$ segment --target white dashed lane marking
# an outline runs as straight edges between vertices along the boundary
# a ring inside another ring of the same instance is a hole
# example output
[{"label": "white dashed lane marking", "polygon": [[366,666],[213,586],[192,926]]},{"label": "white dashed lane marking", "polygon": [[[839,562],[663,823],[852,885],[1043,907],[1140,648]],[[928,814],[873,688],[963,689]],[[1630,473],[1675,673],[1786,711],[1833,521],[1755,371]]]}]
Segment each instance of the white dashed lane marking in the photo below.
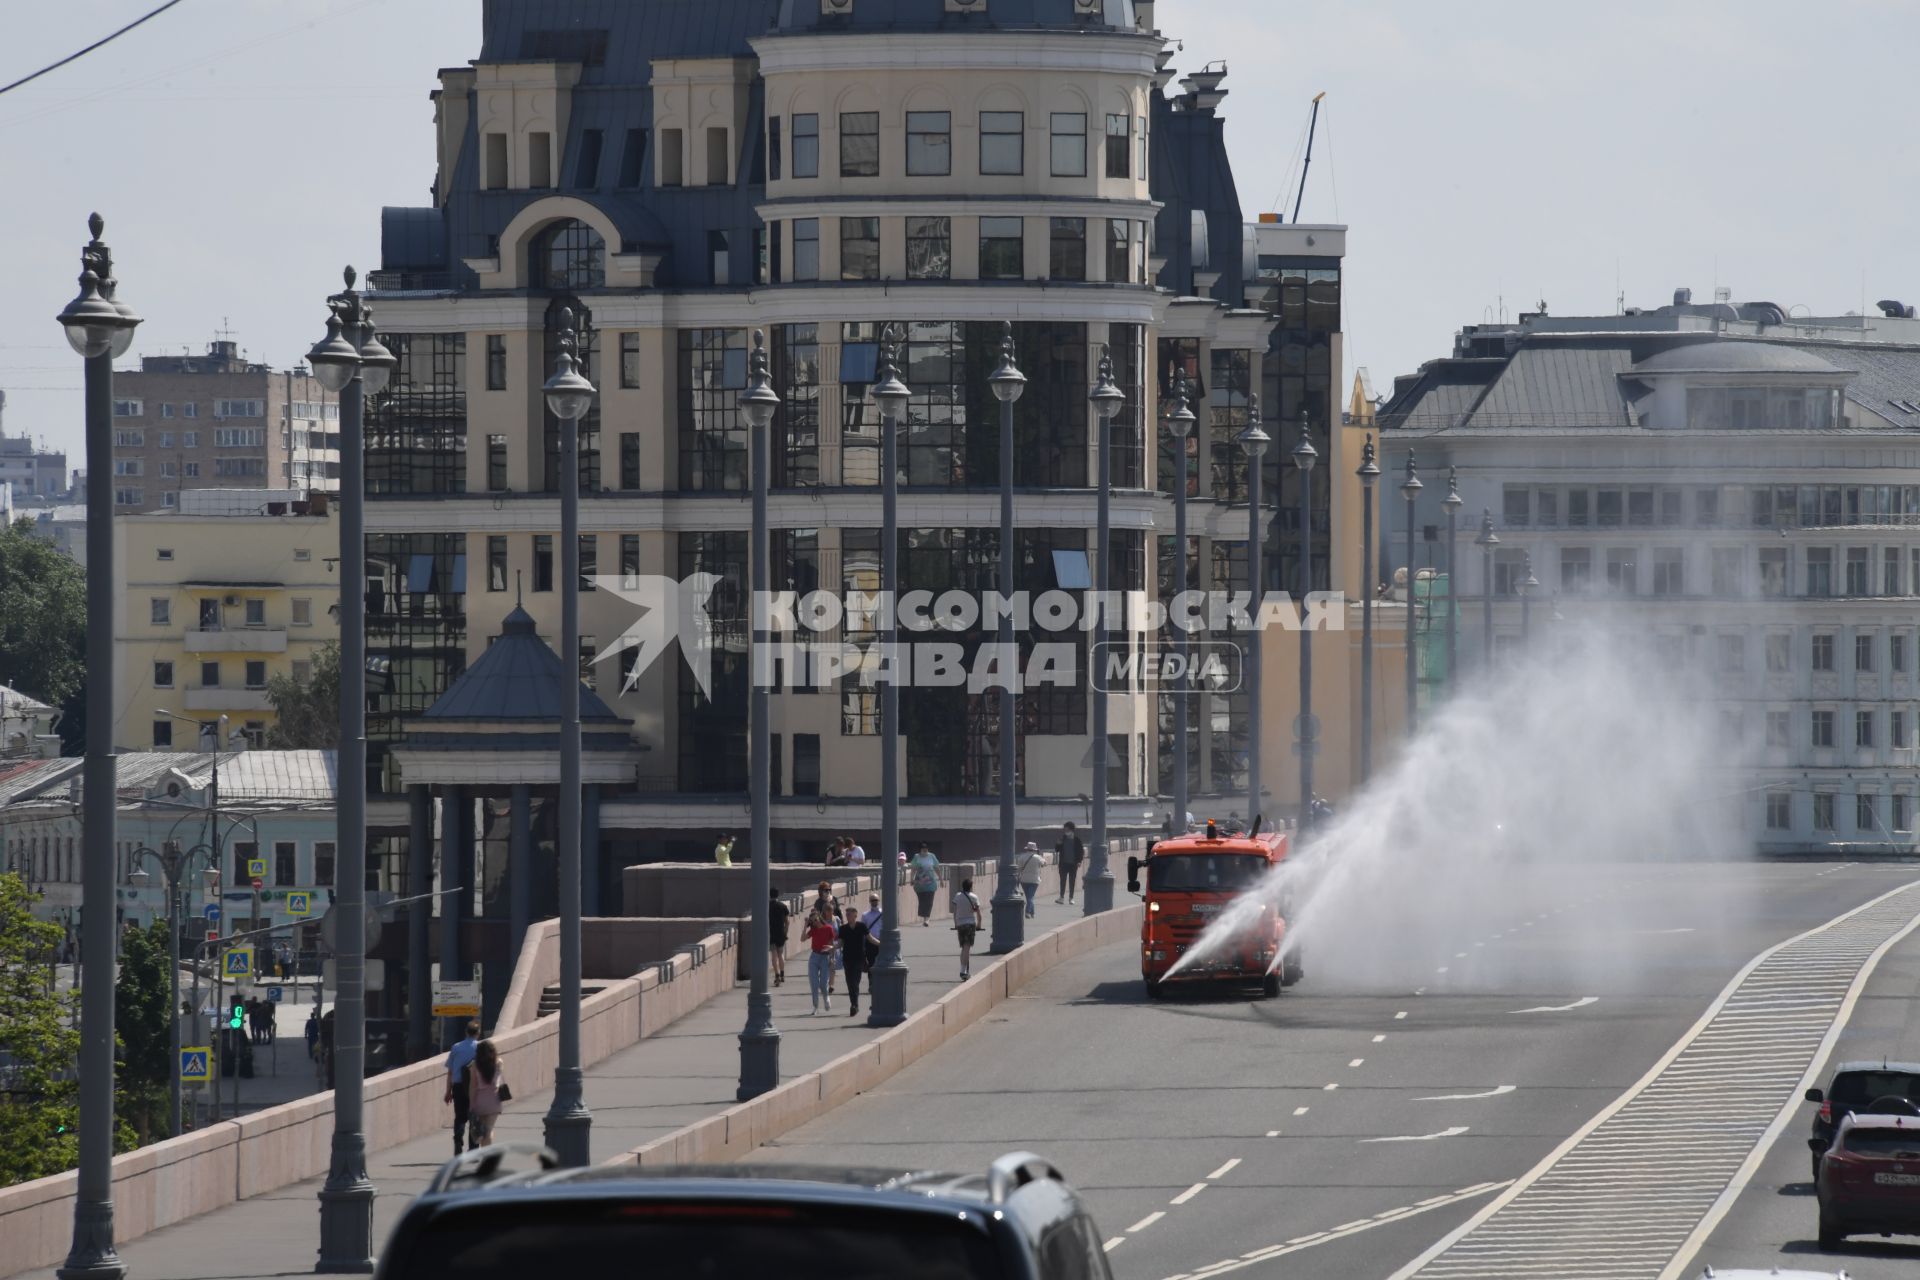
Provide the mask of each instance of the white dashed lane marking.
[{"label": "white dashed lane marking", "polygon": [[1126,1230],[1128,1234],[1136,1233],[1149,1227],[1165,1216],[1165,1212],[1161,1210],[1156,1210],[1127,1228]]},{"label": "white dashed lane marking", "polygon": [[1229,1160],[1213,1172],[1207,1175],[1207,1181],[1216,1181],[1224,1177],[1241,1163],[1241,1159],[1236,1157]]},{"label": "white dashed lane marking", "polygon": [[1184,1205],[1207,1188],[1207,1183],[1203,1181],[1194,1184],[1173,1198],[1169,1203],[1175,1206]]}]

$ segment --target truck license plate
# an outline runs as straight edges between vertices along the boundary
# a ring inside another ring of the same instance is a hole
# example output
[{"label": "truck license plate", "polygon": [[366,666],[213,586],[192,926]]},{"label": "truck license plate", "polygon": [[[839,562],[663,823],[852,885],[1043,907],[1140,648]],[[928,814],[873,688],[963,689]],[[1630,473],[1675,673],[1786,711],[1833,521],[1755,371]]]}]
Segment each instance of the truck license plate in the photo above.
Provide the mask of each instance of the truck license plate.
[{"label": "truck license plate", "polygon": [[1880,1172],[1874,1175],[1875,1183],[1881,1185],[1904,1186],[1920,1186],[1920,1174]]},{"label": "truck license plate", "polygon": [[1193,913],[1202,916],[1210,916],[1219,914],[1222,909],[1222,904],[1194,904]]}]

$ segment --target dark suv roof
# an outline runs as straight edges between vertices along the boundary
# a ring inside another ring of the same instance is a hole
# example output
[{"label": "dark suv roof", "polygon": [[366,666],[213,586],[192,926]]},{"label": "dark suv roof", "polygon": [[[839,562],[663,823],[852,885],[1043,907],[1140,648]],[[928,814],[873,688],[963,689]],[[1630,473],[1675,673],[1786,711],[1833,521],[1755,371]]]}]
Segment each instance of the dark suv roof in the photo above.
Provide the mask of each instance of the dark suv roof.
[{"label": "dark suv roof", "polygon": [[1864,1060],[1844,1062],[1833,1068],[1833,1075],[1867,1072],[1899,1072],[1920,1075],[1920,1063],[1883,1060]]}]

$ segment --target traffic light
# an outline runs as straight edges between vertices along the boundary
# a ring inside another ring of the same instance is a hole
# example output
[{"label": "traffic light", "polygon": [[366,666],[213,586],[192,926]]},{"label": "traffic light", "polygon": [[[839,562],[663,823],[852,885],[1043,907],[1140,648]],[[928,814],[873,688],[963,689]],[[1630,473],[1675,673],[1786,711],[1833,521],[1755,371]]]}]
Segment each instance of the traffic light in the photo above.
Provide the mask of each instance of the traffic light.
[{"label": "traffic light", "polygon": [[244,1026],[244,1004],[236,1003],[230,1008],[229,1021],[229,1028],[235,1030],[241,1030]]}]

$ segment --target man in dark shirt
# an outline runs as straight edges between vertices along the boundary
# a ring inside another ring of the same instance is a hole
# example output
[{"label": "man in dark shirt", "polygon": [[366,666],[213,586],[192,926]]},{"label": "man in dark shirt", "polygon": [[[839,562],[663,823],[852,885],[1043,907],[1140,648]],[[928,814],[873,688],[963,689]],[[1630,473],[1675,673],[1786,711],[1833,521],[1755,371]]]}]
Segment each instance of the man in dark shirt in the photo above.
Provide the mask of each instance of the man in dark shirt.
[{"label": "man in dark shirt", "polygon": [[770,959],[773,985],[783,985],[785,976],[784,952],[788,942],[790,909],[781,898],[777,888],[770,888],[769,921]]},{"label": "man in dark shirt", "polygon": [[859,1013],[859,1000],[862,978],[868,967],[868,946],[870,931],[854,908],[850,907],[845,910],[844,923],[840,926],[839,935],[843,965],[847,980],[850,1002],[849,1017]]}]

